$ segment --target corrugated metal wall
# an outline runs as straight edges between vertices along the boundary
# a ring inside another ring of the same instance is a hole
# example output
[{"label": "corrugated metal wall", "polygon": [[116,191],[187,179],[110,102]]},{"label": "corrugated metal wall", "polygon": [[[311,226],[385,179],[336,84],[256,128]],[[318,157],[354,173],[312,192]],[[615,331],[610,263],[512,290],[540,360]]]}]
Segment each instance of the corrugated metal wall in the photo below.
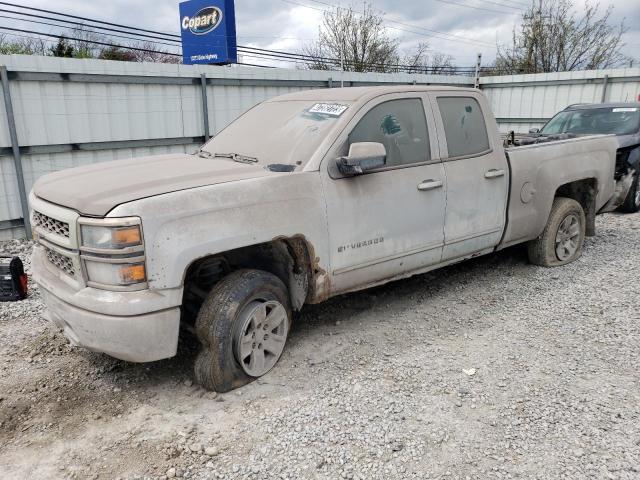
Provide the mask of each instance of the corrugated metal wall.
[{"label": "corrugated metal wall", "polygon": [[[246,110],[270,97],[299,90],[340,85],[340,79],[348,86],[387,83],[443,84],[461,86],[473,86],[471,77],[397,74],[366,74],[297,70],[150,64],[28,56],[0,56],[0,65],[6,65],[10,75],[10,86],[27,191],[37,178],[46,173],[84,164],[151,154],[194,151],[205,133],[200,76],[205,73],[210,83],[206,89],[210,133],[214,134]],[[503,131],[515,130],[521,132],[538,125],[569,104],[581,102],[600,102],[605,75],[609,75],[606,100],[635,100],[640,93],[640,69],[616,70],[481,78],[481,84]],[[12,228],[8,221],[23,218],[15,173],[5,110],[0,102],[0,239],[22,234],[21,229]]]},{"label": "corrugated metal wall", "polygon": [[557,112],[572,104],[579,103],[598,103],[602,101],[606,75],[606,90],[603,101],[612,102],[638,101],[640,93],[640,68],[594,71],[585,71],[492,77],[481,78],[481,88],[488,98],[501,131],[505,133],[509,131],[525,132],[534,127],[540,127]]}]

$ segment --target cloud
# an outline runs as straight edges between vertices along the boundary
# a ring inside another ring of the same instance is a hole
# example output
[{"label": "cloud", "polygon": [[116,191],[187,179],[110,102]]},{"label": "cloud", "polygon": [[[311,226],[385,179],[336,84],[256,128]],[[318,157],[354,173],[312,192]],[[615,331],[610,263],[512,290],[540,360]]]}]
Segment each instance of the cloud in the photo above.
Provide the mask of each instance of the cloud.
[{"label": "cloud", "polygon": [[[399,40],[401,49],[410,50],[421,42],[428,42],[432,50],[452,55],[458,66],[474,66],[477,53],[483,53],[483,64],[490,64],[496,57],[496,44],[509,42],[513,29],[519,25],[523,11],[530,2],[525,0],[420,0],[372,0],[373,7],[384,15],[389,35]],[[236,15],[239,44],[257,47],[296,51],[316,37],[325,4],[348,6],[350,2],[343,0],[236,0]],[[146,28],[175,33],[179,32],[178,0],[111,0],[107,2],[87,2],[83,0],[28,0],[31,6]],[[627,44],[624,54],[638,58],[637,53],[640,48],[640,1],[613,0],[612,22],[618,23],[625,19],[629,29],[623,38]],[[585,0],[576,0],[576,8],[581,8]],[[363,8],[359,0],[353,8]],[[1,24],[10,26],[5,19]],[[273,65],[288,66],[279,63]]]}]

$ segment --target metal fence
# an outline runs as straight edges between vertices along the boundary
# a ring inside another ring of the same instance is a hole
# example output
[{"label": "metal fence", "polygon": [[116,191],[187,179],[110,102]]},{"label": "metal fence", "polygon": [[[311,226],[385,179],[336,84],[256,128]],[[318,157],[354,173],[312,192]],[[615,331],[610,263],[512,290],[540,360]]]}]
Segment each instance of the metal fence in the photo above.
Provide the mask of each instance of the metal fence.
[{"label": "metal fence", "polygon": [[[474,86],[474,77],[428,75],[356,73],[296,70],[149,64],[27,56],[0,56],[2,86],[5,108],[0,107],[0,239],[24,236],[23,221],[26,205],[23,198],[38,177],[47,173],[79,165],[151,154],[192,151],[247,109],[270,97],[303,89],[395,84]],[[640,69],[603,72],[576,72],[556,74],[480,78],[481,87],[489,98],[502,130],[515,129],[521,131],[540,124],[569,103],[600,101],[604,90],[607,100],[633,100],[640,94]]]}]

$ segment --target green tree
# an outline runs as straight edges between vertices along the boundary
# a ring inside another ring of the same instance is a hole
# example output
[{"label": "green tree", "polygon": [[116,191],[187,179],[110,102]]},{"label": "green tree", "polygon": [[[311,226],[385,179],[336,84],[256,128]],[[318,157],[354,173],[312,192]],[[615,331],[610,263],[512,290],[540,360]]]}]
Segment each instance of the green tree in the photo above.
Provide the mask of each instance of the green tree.
[{"label": "green tree", "polygon": [[74,57],[74,49],[72,45],[68,41],[65,37],[61,36],[58,40],[58,43],[50,48],[51,55],[55,57],[64,57],[69,58]]}]

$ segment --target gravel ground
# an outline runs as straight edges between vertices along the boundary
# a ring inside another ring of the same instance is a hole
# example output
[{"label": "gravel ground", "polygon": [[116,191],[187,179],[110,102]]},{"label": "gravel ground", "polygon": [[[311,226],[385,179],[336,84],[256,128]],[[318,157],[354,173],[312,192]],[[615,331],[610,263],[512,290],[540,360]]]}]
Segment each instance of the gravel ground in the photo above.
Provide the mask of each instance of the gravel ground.
[{"label": "gravel ground", "polygon": [[[530,266],[521,247],[360,293],[343,296],[305,310],[294,327],[287,350],[277,367],[262,379],[235,392],[222,395],[206,392],[192,383],[193,340],[183,339],[177,358],[151,364],[130,364],[69,346],[61,333],[40,318],[43,307],[36,287],[25,302],[0,305],[0,474],[2,478],[145,478],[478,479],[528,478],[547,479],[640,479],[640,257],[640,215],[606,215],[598,219],[598,237],[587,239],[583,257],[567,267],[548,269]],[[23,242],[0,243],[0,250],[28,255],[31,245]]]}]

